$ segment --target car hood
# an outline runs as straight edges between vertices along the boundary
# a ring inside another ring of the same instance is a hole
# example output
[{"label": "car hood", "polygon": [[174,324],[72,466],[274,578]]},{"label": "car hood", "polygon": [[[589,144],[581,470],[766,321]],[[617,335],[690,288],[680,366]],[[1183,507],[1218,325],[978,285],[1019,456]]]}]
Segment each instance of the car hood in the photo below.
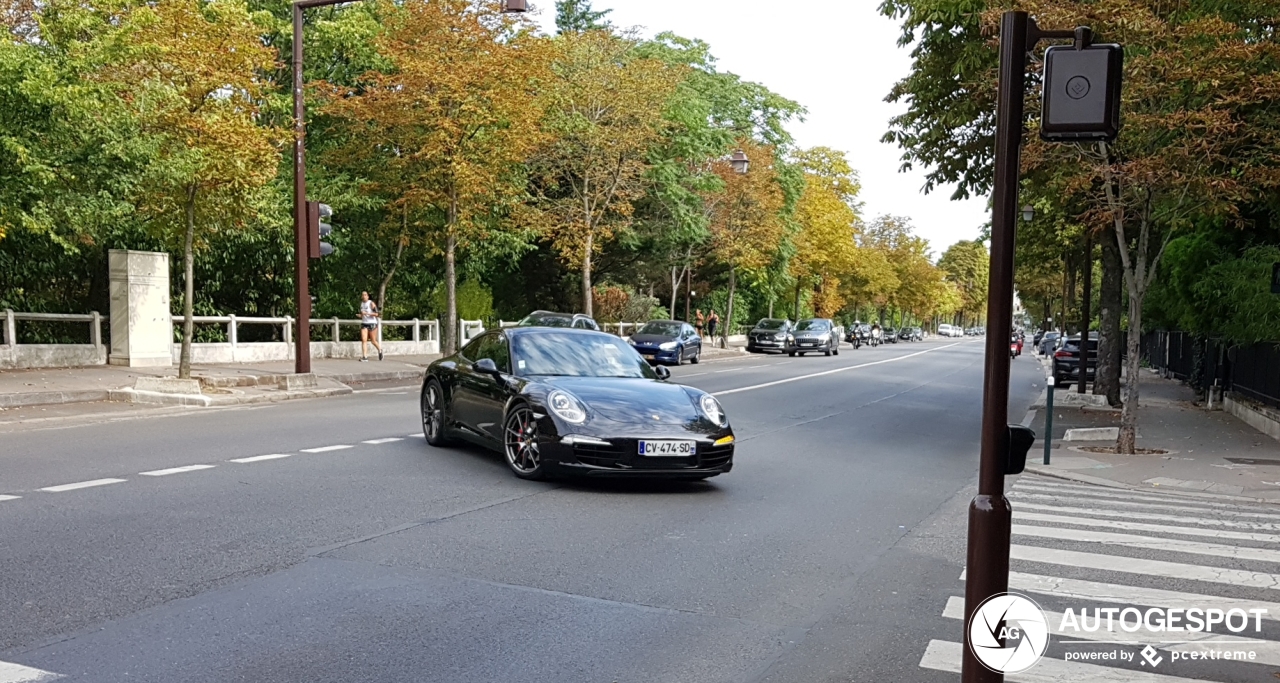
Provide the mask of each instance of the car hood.
[{"label": "car hood", "polygon": [[647,343],[660,344],[675,341],[677,341],[675,337],[656,334],[637,334],[631,336],[631,340],[638,344]]},{"label": "car hood", "polygon": [[754,328],[750,332],[750,334],[757,335],[767,335],[786,334],[786,330],[778,329]]},{"label": "car hood", "polygon": [[571,393],[586,404],[589,414],[595,414],[615,422],[639,424],[685,424],[704,419],[685,387],[652,379],[557,377],[546,380],[545,384]]}]

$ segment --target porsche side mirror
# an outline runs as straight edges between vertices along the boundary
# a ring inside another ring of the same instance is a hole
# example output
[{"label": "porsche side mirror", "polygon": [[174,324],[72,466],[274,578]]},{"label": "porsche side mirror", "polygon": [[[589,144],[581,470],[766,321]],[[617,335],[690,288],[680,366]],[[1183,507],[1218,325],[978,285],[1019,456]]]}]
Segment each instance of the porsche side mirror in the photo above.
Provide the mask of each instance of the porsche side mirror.
[{"label": "porsche side mirror", "polygon": [[475,371],[483,374],[487,374],[495,376],[499,375],[499,371],[494,361],[488,358],[484,358],[477,361],[474,366]]},{"label": "porsche side mirror", "polygon": [[1019,474],[1024,471],[1028,453],[1036,438],[1035,432],[1030,428],[1020,425],[1008,425],[1008,434],[1007,457],[1005,468],[1005,475]]},{"label": "porsche side mirror", "polygon": [[661,380],[666,380],[670,378],[671,374],[668,368],[664,366],[656,366],[654,370],[657,376]]}]

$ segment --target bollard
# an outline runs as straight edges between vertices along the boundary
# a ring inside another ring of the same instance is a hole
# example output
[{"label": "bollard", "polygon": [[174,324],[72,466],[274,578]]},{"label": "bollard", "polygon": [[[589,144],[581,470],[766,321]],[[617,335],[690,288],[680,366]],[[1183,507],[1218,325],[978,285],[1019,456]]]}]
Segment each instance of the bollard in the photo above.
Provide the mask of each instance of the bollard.
[{"label": "bollard", "polygon": [[1043,465],[1050,465],[1050,452],[1052,440],[1053,398],[1055,381],[1053,376],[1049,375],[1046,379],[1046,387],[1047,391],[1046,396],[1046,423],[1044,437],[1044,450]]}]

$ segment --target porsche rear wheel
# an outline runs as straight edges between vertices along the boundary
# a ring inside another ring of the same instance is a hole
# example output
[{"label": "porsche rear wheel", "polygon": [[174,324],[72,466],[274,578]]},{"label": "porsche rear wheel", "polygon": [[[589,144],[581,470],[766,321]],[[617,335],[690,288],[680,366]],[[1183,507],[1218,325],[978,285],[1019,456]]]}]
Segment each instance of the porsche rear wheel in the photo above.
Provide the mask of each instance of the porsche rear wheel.
[{"label": "porsche rear wheel", "polygon": [[545,474],[545,468],[541,456],[538,440],[539,435],[536,419],[531,408],[525,404],[518,404],[511,409],[504,423],[504,455],[508,466],[517,477],[531,480],[542,479]]}]

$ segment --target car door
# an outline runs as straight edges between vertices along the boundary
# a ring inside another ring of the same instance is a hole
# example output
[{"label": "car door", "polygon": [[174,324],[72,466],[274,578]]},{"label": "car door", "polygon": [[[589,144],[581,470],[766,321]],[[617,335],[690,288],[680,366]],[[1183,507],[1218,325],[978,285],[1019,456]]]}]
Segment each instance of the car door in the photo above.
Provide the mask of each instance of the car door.
[{"label": "car door", "polygon": [[687,350],[687,355],[691,357],[700,353],[702,345],[701,338],[691,326],[686,324],[683,327]]},{"label": "car door", "polygon": [[492,335],[486,344],[485,353],[495,364],[499,372],[499,376],[483,375],[487,381],[479,383],[477,390],[476,419],[476,427],[488,437],[500,442],[502,438],[504,411],[509,392],[509,383],[511,371],[510,346],[506,335],[499,332]]},{"label": "car door", "polygon": [[498,383],[492,375],[480,372],[475,369],[475,363],[486,358],[498,362],[494,355],[498,332],[489,332],[477,338],[462,350],[457,368],[458,382],[454,396],[454,418],[467,430],[477,435],[492,437],[492,410],[490,406],[493,400],[493,389]]}]

